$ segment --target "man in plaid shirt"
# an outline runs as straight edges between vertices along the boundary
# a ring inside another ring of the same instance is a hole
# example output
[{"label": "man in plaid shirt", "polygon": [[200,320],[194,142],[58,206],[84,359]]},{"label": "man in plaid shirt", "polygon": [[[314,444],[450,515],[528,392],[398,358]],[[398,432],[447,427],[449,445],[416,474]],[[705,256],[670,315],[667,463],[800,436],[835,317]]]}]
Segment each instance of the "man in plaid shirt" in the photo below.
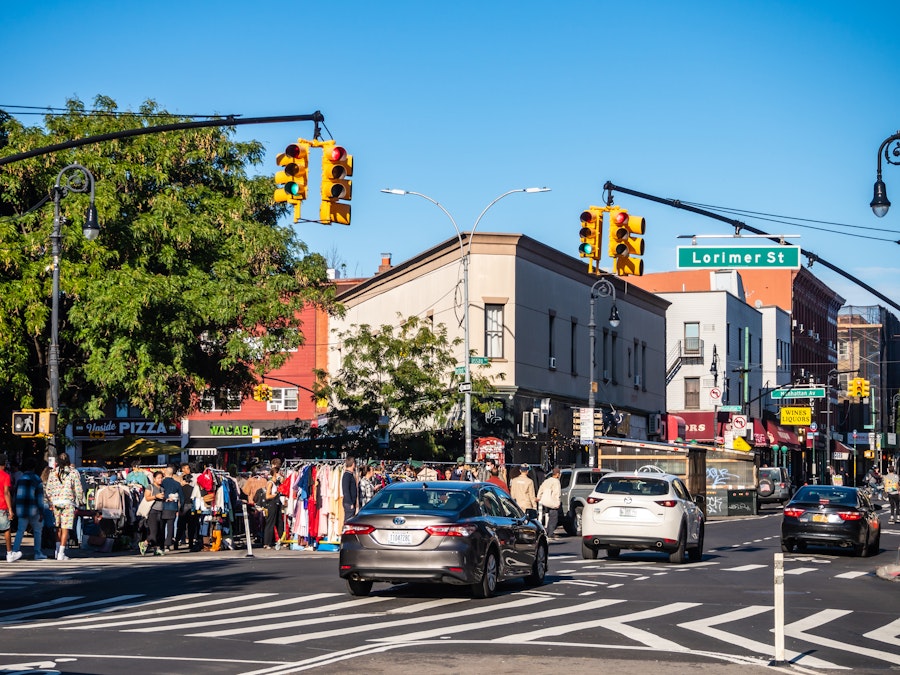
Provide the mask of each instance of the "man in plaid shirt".
[{"label": "man in plaid shirt", "polygon": [[20,549],[22,539],[29,524],[32,526],[34,541],[34,560],[44,560],[48,557],[41,552],[41,537],[43,525],[44,495],[43,485],[39,476],[34,472],[35,460],[29,458],[22,462],[22,474],[16,484],[15,510],[18,521],[18,527],[13,547],[13,551],[7,555],[8,562],[14,562],[22,557]]}]

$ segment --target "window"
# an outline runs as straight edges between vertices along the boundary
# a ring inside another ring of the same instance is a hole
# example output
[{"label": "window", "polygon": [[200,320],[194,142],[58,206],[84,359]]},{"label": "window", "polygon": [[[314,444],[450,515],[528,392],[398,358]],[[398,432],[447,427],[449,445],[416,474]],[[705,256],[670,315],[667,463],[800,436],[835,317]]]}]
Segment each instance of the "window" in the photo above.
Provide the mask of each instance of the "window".
[{"label": "window", "polygon": [[555,359],[554,326],[555,328],[555,312],[551,311],[548,317],[548,355],[550,359]]},{"label": "window", "polygon": [[213,393],[207,390],[204,393],[201,400],[201,410],[205,412],[226,411],[237,411],[241,410],[241,405],[242,401],[240,395],[234,395],[230,392],[226,392],[225,400],[216,401]]},{"label": "window", "polygon": [[577,354],[576,350],[577,340],[577,322],[574,318],[571,320],[570,343],[570,352],[571,374],[576,375],[577,371],[576,362],[577,364]]},{"label": "window", "polygon": [[699,322],[686,322],[684,325],[684,354],[700,354],[700,326]]},{"label": "window", "polygon": [[696,377],[692,378],[684,378],[684,400],[685,409],[699,409],[700,405],[700,378]]},{"label": "window", "polygon": [[489,358],[503,358],[504,354],[503,334],[504,324],[504,315],[503,317],[504,306],[499,304],[485,304],[485,345],[484,354]]},{"label": "window", "polygon": [[298,389],[294,388],[272,388],[272,397],[268,403],[267,409],[271,411],[298,411]]}]

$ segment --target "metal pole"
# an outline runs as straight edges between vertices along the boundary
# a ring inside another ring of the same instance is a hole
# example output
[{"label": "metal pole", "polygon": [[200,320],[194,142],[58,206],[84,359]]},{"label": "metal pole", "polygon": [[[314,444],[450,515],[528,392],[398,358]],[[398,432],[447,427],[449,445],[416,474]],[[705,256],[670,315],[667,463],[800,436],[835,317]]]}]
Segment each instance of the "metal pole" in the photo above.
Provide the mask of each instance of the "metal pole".
[{"label": "metal pole", "polygon": [[784,627],[784,557],[783,553],[774,553],[774,660],[776,664],[781,664],[785,662]]},{"label": "metal pole", "polygon": [[594,310],[595,304],[595,298],[594,289],[592,286],[590,298],[589,333],[590,355],[590,382],[588,398],[588,408],[593,410],[595,403],[595,387],[597,386],[596,371],[596,326]]}]

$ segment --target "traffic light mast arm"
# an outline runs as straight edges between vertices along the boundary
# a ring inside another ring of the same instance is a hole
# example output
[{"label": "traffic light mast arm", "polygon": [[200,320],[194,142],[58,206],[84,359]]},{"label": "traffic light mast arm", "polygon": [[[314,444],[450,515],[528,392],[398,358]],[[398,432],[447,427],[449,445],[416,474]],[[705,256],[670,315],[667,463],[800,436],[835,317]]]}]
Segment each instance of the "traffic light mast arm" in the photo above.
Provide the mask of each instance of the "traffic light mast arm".
[{"label": "traffic light mast arm", "polygon": [[[678,200],[658,197],[619,186],[607,181],[602,188],[608,193],[607,201],[610,206],[613,202],[612,192],[615,191],[691,212],[730,224],[739,232],[742,228],[753,233],[769,237],[773,241],[782,244],[781,240],[763,231],[748,225],[741,221],[712,212],[685,204]],[[889,298],[859,279],[821,258],[813,252],[800,248],[800,252],[809,259],[810,263],[817,262],[854,283],[890,305],[900,311],[900,304]]]}]

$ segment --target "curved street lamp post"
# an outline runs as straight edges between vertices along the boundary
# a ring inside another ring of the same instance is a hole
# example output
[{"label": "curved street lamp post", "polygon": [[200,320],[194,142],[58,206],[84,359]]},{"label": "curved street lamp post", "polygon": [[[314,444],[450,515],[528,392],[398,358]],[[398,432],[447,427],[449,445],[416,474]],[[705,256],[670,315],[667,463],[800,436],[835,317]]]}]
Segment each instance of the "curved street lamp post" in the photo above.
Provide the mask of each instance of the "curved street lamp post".
[{"label": "curved street lamp post", "polygon": [[591,380],[588,397],[588,408],[592,410],[595,404],[595,395],[597,386],[596,369],[596,326],[594,309],[595,305],[595,299],[599,297],[612,297],[612,304],[608,321],[611,327],[616,328],[621,323],[616,303],[615,287],[609,279],[603,278],[598,280],[592,285],[590,295],[589,336],[590,348],[590,376]]},{"label": "curved street lamp post", "polygon": [[465,431],[465,459],[467,463],[473,462],[472,443],[471,390],[469,303],[469,262],[473,236],[482,218],[489,209],[500,200],[509,195],[520,192],[529,193],[548,192],[551,188],[541,187],[531,187],[510,190],[497,197],[486,206],[475,221],[471,231],[467,234],[467,243],[463,239],[463,235],[452,215],[441,203],[431,197],[419,192],[397,189],[381,189],[383,193],[398,195],[413,195],[423,198],[440,208],[450,220],[456,232],[460,248],[460,255],[463,267],[464,311],[464,379],[463,387],[464,399]]},{"label": "curved street lamp post", "polygon": [[[63,168],[58,175],[52,192],[54,203],[54,220],[51,238],[52,271],[51,340],[48,361],[48,374],[50,390],[50,407],[53,414],[59,413],[59,312],[61,237],[61,229],[65,220],[61,213],[60,202],[70,192],[81,193],[90,192],[90,202],[86,213],[83,234],[87,240],[95,240],[100,233],[95,205],[94,178],[90,171],[80,164],[74,163]],[[50,459],[57,457],[55,431],[48,438],[47,448]]]},{"label": "curved street lamp post", "polygon": [[[877,156],[877,170],[876,181],[874,185],[874,195],[870,205],[874,213],[878,217],[882,217],[886,215],[891,205],[887,197],[885,184],[882,179],[882,157],[890,164],[900,166],[900,161],[892,158],[900,158],[900,130],[884,140],[880,145]],[[889,147],[893,141],[897,141],[897,145],[895,145],[892,151]]]}]

